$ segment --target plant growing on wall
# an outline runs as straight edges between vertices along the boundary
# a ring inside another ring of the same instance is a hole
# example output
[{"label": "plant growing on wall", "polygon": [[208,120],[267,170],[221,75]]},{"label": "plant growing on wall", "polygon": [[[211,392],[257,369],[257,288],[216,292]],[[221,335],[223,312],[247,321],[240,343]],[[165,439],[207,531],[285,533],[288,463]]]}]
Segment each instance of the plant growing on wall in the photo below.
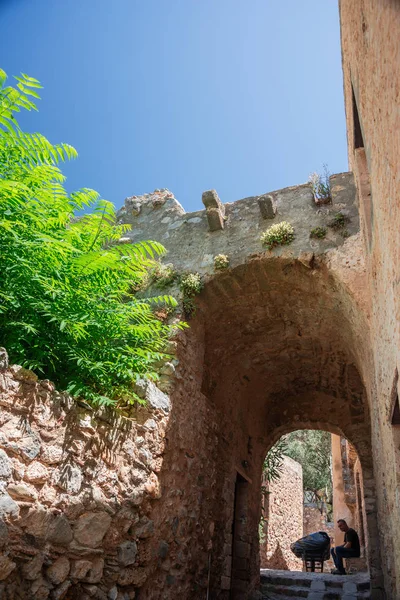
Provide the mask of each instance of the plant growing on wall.
[{"label": "plant growing on wall", "polygon": [[339,212],[334,215],[333,219],[329,222],[329,227],[335,230],[340,230],[344,229],[345,225],[349,222],[349,218],[341,212]]},{"label": "plant growing on wall", "polygon": [[327,233],[327,229],[324,227],[316,227],[311,230],[310,235],[311,238],[319,239],[323,239],[325,238]]},{"label": "plant growing on wall", "polygon": [[228,268],[229,266],[229,259],[228,255],[220,254],[214,257],[214,268],[217,270],[223,270]]},{"label": "plant growing on wall", "polygon": [[[0,70],[0,344],[7,348],[12,361],[34,370],[77,397],[81,397],[95,404],[119,405],[139,400],[131,386],[137,377],[157,378],[155,364],[166,358],[165,347],[174,329],[158,320],[152,311],[155,304],[171,306],[177,304],[169,295],[145,300],[136,298],[132,290],[142,282],[156,265],[155,259],[164,253],[164,248],[156,242],[143,242],[136,244],[120,244],[119,240],[128,227],[116,223],[115,207],[88,188],[67,195],[59,163],[77,156],[76,151],[67,144],[52,145],[43,135],[26,133],[19,128],[15,115],[22,109],[33,110],[40,86],[37,80],[26,75],[17,78],[17,87],[6,86],[6,74]],[[92,212],[76,219],[75,212],[92,207]]]},{"label": "plant growing on wall", "polygon": [[183,307],[185,315],[188,318],[194,316],[196,310],[195,299],[194,301],[195,296],[199,294],[203,287],[203,282],[199,273],[189,273],[181,276],[180,283],[180,289],[182,293],[183,297]]},{"label": "plant growing on wall", "polygon": [[323,174],[319,174],[316,172],[311,173],[308,180],[311,185],[312,190],[314,198],[316,204],[326,204],[331,203],[332,200],[330,182],[330,175],[326,163],[323,166]]},{"label": "plant growing on wall", "polygon": [[290,244],[294,239],[294,230],[291,224],[284,221],[273,225],[263,232],[260,239],[263,245],[268,247],[270,250],[277,246]]}]

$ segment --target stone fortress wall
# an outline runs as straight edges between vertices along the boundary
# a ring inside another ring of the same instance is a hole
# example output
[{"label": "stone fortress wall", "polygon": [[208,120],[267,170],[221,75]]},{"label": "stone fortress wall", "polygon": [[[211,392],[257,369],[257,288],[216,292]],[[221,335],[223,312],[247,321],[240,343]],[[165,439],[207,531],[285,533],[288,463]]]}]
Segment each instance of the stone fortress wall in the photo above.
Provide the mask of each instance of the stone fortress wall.
[{"label": "stone fortress wall", "polygon": [[[321,254],[342,244],[345,240],[343,230],[329,227],[336,214],[341,213],[346,217],[345,235],[350,236],[359,231],[358,210],[353,178],[351,172],[331,176],[332,203],[319,205],[315,202],[310,184],[291,187],[226,204],[222,203],[214,190],[203,193],[204,210],[187,213],[169,190],[156,190],[152,193],[128,198],[118,215],[120,222],[131,225],[132,229],[125,234],[124,241],[131,242],[152,239],[162,243],[167,249],[166,262],[172,263],[178,270],[198,272],[202,274],[212,274],[214,270],[214,257],[219,254],[228,255],[230,267],[235,267],[265,251],[260,241],[260,234],[273,224],[283,221],[289,222],[294,227],[295,239],[289,246],[274,248],[274,256],[296,256],[303,254],[306,260],[310,260],[313,254]],[[314,227],[325,227],[327,231],[326,239],[312,239],[309,234]]]}]

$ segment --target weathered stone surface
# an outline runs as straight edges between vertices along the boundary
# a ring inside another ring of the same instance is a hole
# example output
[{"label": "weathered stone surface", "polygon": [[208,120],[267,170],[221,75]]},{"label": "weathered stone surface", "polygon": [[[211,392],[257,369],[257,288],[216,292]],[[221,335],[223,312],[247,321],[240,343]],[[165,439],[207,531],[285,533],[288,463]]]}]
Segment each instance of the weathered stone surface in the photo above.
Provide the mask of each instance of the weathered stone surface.
[{"label": "weathered stone surface", "polygon": [[79,492],[81,488],[82,484],[82,473],[80,468],[76,466],[65,465],[61,471],[57,480],[57,485],[64,490],[70,494],[75,494]]},{"label": "weathered stone surface", "polygon": [[290,548],[292,543],[303,536],[303,484],[302,469],[300,464],[288,457],[284,457],[281,473],[278,480],[270,482],[264,481],[269,496],[263,500],[264,510],[264,516],[268,524],[265,528],[268,532],[263,541],[260,541],[260,568],[279,569],[297,571],[301,571],[303,566],[302,561],[294,556]]},{"label": "weathered stone surface", "polygon": [[2,347],[0,347],[0,371],[4,371],[7,370],[9,365],[8,356],[6,349]]},{"label": "weathered stone surface", "polygon": [[160,409],[166,412],[170,411],[170,404],[169,397],[160,390],[157,387],[154,383],[149,381],[146,387],[146,391],[145,398],[151,408],[156,409]]},{"label": "weathered stone surface", "polygon": [[36,600],[46,600],[49,598],[50,590],[54,587],[51,583],[45,580],[44,577],[40,576],[32,584],[31,589],[32,597]]},{"label": "weathered stone surface", "polygon": [[9,484],[7,487],[7,493],[15,500],[34,502],[37,498],[37,494],[35,490],[26,485],[22,483],[16,483],[14,484]]},{"label": "weathered stone surface", "polygon": [[31,483],[38,484],[44,483],[48,480],[49,476],[49,472],[45,465],[39,462],[35,461],[30,463],[25,472],[24,477],[25,480]]},{"label": "weathered stone surface", "polygon": [[224,218],[220,210],[216,208],[211,208],[207,209],[206,213],[208,221],[209,230],[212,232],[224,229]]},{"label": "weathered stone surface", "polygon": [[117,552],[117,558],[119,563],[123,566],[128,566],[134,564],[138,550],[137,545],[134,541],[127,541],[119,545]]},{"label": "weathered stone surface", "polygon": [[6,524],[3,519],[0,519],[0,548],[2,548],[7,544],[9,537],[8,528]]},{"label": "weathered stone surface", "polygon": [[68,591],[71,586],[71,581],[67,580],[57,587],[51,594],[52,598],[54,598],[54,600],[63,600],[67,595]]},{"label": "weathered stone surface", "polygon": [[9,557],[3,554],[0,554],[0,580],[2,581],[6,579],[16,567],[16,563],[12,561]]},{"label": "weathered stone surface", "polygon": [[35,459],[38,455],[40,451],[41,447],[41,443],[39,438],[32,430],[30,435],[24,437],[18,444],[18,451],[25,459],[30,461]]},{"label": "weathered stone surface", "polygon": [[42,567],[44,562],[44,555],[41,553],[39,553],[26,563],[22,566],[22,571],[24,579],[31,580],[35,580],[41,576]]},{"label": "weathered stone surface", "polygon": [[40,458],[44,463],[51,465],[60,463],[63,455],[63,451],[61,447],[54,445],[44,445],[42,448]]},{"label": "weathered stone surface", "polygon": [[67,518],[62,514],[55,517],[49,525],[47,529],[46,536],[46,540],[54,544],[64,546],[68,545],[73,539],[73,534],[71,526]]},{"label": "weathered stone surface", "polygon": [[46,574],[47,577],[53,585],[58,585],[64,582],[68,576],[70,569],[70,562],[68,558],[64,556],[61,556],[47,569]]},{"label": "weathered stone surface", "polygon": [[117,600],[118,596],[118,590],[117,586],[114,586],[109,590],[108,595],[108,600]]},{"label": "weathered stone surface", "polygon": [[0,494],[0,517],[4,517],[8,515],[17,516],[19,512],[19,508],[17,503],[6,493]]},{"label": "weathered stone surface", "polygon": [[94,584],[100,582],[103,574],[104,564],[104,559],[100,558],[95,558],[92,562],[91,568],[89,570],[84,580],[89,583]]},{"label": "weathered stone surface", "polygon": [[264,194],[266,195],[259,196],[257,200],[258,200],[258,204],[260,209],[261,215],[263,219],[272,219],[275,217],[277,210],[276,203],[272,195]]},{"label": "weathered stone surface", "polygon": [[133,585],[139,587],[146,581],[147,577],[146,570],[141,567],[131,567],[127,568],[120,572],[118,579],[118,585],[124,586]]},{"label": "weathered stone surface", "polygon": [[83,560],[78,560],[73,562],[71,569],[70,576],[71,580],[81,580],[85,578],[90,570],[93,568],[93,563],[89,560],[81,559]]},{"label": "weathered stone surface", "polygon": [[8,456],[4,451],[0,449],[0,478],[4,478],[6,479],[10,477],[12,473],[12,462]]},{"label": "weathered stone surface", "polygon": [[139,538],[145,539],[153,535],[154,533],[154,522],[147,517],[143,517],[139,522],[135,528],[135,535]]},{"label": "weathered stone surface", "polygon": [[85,546],[96,548],[101,542],[111,523],[111,518],[109,514],[105,512],[88,512],[79,517],[74,528],[74,537],[77,542]]}]

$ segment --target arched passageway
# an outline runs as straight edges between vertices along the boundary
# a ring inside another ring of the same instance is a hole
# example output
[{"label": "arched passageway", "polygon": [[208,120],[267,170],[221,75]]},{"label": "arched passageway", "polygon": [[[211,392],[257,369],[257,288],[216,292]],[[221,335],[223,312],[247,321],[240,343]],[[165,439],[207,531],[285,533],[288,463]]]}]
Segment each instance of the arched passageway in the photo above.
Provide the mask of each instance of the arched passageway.
[{"label": "arched passageway", "polygon": [[[344,290],[327,271],[308,268],[298,261],[281,260],[257,261],[236,269],[233,273],[210,283],[203,298],[202,311],[205,318],[205,368],[202,391],[218,410],[221,429],[230,441],[220,459],[226,477],[220,480],[221,499],[226,497],[229,489],[234,493],[236,485],[236,506],[238,499],[237,489],[239,484],[241,502],[247,504],[247,514],[241,516],[241,535],[235,529],[232,544],[231,597],[239,597],[246,587],[253,587],[258,577],[258,551],[257,536],[260,471],[266,451],[285,433],[298,429],[322,429],[347,437],[356,448],[362,465],[369,537],[367,547],[371,576],[379,578],[380,572],[368,403],[358,364],[363,360],[359,337],[362,333],[362,316],[357,314]],[[233,498],[229,502],[220,502],[227,517],[217,525],[216,535],[226,567],[226,551],[232,535],[232,517],[229,513],[235,503]],[[215,564],[216,574],[224,566]]]},{"label": "arched passageway", "polygon": [[[338,526],[337,519],[345,519],[348,526],[358,531],[360,544],[360,558],[351,567],[364,572],[366,565],[365,533],[368,531],[364,504],[362,470],[357,452],[347,438],[321,430],[299,429],[281,437],[267,454],[263,467],[261,502],[261,517],[259,529],[261,569],[268,569],[292,571],[302,571],[304,567],[302,559],[295,556],[291,550],[291,545],[298,539],[315,532],[322,531],[327,533],[335,545],[343,544],[343,535]],[[318,571],[321,567],[326,574],[336,566],[330,558],[323,565],[317,564]]]},{"label": "arched passageway", "polygon": [[[177,556],[179,530],[193,536],[192,551],[188,559],[197,582],[203,581],[210,599],[250,598],[259,585],[259,528],[261,471],[266,451],[284,434],[297,429],[321,429],[345,436],[354,445],[361,460],[367,527],[367,553],[374,598],[381,598],[381,576],[368,400],[362,378],[363,368],[368,368],[368,330],[361,313],[342,284],[336,280],[323,261],[303,264],[301,260],[262,257],[209,280],[200,298],[198,311],[184,340],[178,383],[172,394],[173,407],[168,434],[169,451],[164,462],[161,481],[165,489],[184,488],[177,511],[179,526],[174,542]],[[168,535],[165,515],[160,508],[155,524]],[[201,583],[187,589],[198,593]]]}]

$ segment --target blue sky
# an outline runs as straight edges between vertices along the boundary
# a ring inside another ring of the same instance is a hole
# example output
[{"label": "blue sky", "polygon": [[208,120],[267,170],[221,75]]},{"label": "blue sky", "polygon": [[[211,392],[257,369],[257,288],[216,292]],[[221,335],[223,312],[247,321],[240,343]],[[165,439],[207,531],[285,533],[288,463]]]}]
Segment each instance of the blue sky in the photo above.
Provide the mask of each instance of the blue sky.
[{"label": "blue sky", "polygon": [[79,158],[65,167],[68,191],[85,186],[96,190],[120,207],[125,197],[165,187],[170,189],[187,210],[202,209],[201,194],[205,189],[216,188],[223,203],[304,182],[311,171],[320,170],[325,162],[332,173],[347,170],[347,160],[337,0],[112,0],[0,0],[1,37],[0,44],[1,67],[10,75],[24,72],[40,79],[44,87],[38,113],[25,116],[19,120],[25,129],[43,133],[53,142],[67,141],[78,150]]}]

